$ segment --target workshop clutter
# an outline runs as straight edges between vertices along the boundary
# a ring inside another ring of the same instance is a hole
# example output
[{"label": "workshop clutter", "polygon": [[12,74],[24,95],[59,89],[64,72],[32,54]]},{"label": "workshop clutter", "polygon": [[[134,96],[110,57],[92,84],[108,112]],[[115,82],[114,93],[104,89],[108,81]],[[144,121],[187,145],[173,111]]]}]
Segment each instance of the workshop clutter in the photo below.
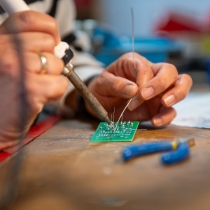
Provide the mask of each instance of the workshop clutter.
[{"label": "workshop clutter", "polygon": [[189,13],[184,14],[179,12],[170,12],[166,15],[164,15],[164,18],[160,18],[159,22],[157,24],[155,31],[155,33],[160,35],[163,34],[171,37],[177,40],[183,41],[185,45],[184,53],[185,57],[200,57],[209,56],[210,52],[210,20],[209,16],[208,18],[201,19],[189,14]]},{"label": "workshop clutter", "polygon": [[176,12],[169,12],[168,14],[164,14],[164,17],[159,19],[155,29],[155,33],[161,36],[163,35],[182,42],[184,47],[183,50],[182,61],[185,60],[185,64],[179,67],[185,71],[199,70],[199,72],[204,71],[206,76],[205,81],[210,85],[210,12],[208,15],[204,15],[200,17],[196,16],[192,13],[186,12],[187,13]]},{"label": "workshop clutter", "polygon": [[[159,62],[168,62],[174,64],[180,73],[187,73],[191,75],[195,83],[201,83],[208,82],[210,85],[210,14],[199,17],[191,12],[187,11],[181,13],[180,11],[172,12],[165,12],[164,15],[157,18],[155,22],[155,26],[152,34],[148,36],[135,35],[134,39],[134,51],[145,57],[152,62],[156,63]],[[85,30],[92,40],[91,50],[94,56],[100,61],[106,65],[108,65],[117,59],[122,55],[133,50],[132,41],[132,31],[130,26],[130,35],[126,36],[119,32],[118,28],[110,26],[105,23],[98,22],[95,20],[90,20],[78,21],[80,30]],[[135,28],[133,33],[135,34]]]},{"label": "workshop clutter", "polygon": [[[96,46],[94,54],[98,60],[108,65],[117,59],[125,53],[132,51],[132,37],[120,36],[113,32],[102,27],[95,27],[93,35],[93,41],[97,47]],[[140,54],[145,57],[152,62],[166,62],[170,53],[178,53],[182,51],[183,47],[182,43],[178,41],[175,41],[169,38],[154,36],[145,38],[143,37],[135,37],[134,44],[134,51]]]}]

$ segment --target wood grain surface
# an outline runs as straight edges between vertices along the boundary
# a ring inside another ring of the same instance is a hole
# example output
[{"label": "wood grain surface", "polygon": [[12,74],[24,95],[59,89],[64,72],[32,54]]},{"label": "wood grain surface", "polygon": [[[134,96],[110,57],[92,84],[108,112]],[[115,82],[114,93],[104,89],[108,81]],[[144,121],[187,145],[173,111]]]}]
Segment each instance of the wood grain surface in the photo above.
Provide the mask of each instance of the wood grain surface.
[{"label": "wood grain surface", "polygon": [[[7,209],[22,210],[28,209],[33,210],[58,210],[56,209],[67,210],[73,209],[78,210],[99,210],[112,209],[133,210],[138,209],[147,210],[153,209],[172,210],[199,210],[210,210],[210,131],[206,129],[201,129],[173,126],[172,125],[158,129],[146,126],[139,127],[132,143],[136,144],[145,142],[164,141],[171,141],[176,137],[183,137],[194,136],[196,145],[191,148],[191,155],[189,159],[179,164],[168,166],[163,166],[160,161],[160,154],[147,155],[147,156],[136,158],[126,163],[122,162],[121,155],[122,147],[131,143],[90,143],[90,139],[96,128],[99,122],[71,119],[73,120],[62,120],[41,136],[26,146],[22,168],[18,188],[19,190],[16,202]],[[1,192],[5,187],[5,179],[14,157],[0,165],[0,176]]]}]

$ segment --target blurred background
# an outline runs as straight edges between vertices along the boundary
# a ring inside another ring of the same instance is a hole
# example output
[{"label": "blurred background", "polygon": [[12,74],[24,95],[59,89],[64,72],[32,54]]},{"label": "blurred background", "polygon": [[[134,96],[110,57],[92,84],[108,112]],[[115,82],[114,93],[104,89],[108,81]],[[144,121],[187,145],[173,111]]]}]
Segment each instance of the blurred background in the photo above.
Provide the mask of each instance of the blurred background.
[{"label": "blurred background", "polygon": [[186,72],[192,76],[195,83],[203,83],[210,84],[210,1],[206,0],[201,0],[197,1],[193,0],[148,0],[146,1],[138,0],[75,0],[77,8],[77,20],[75,24],[77,29],[84,30],[88,33],[92,41],[93,47],[91,51],[99,60],[108,65],[124,53],[132,51],[132,24],[131,7],[133,8],[134,16],[135,52],[137,52],[153,62],[169,62],[174,64],[180,73]]}]

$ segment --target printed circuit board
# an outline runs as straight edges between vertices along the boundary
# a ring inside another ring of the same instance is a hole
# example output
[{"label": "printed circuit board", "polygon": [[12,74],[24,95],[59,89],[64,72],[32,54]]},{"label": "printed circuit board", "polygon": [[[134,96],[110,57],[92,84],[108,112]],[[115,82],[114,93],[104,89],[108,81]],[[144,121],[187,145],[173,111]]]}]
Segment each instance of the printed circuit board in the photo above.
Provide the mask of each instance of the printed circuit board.
[{"label": "printed circuit board", "polygon": [[130,121],[126,122],[115,122],[111,124],[109,124],[106,122],[101,122],[93,135],[91,139],[91,142],[117,142],[121,141],[121,142],[125,141],[129,141],[129,142],[133,140],[135,133],[138,127],[139,123],[138,121]]}]

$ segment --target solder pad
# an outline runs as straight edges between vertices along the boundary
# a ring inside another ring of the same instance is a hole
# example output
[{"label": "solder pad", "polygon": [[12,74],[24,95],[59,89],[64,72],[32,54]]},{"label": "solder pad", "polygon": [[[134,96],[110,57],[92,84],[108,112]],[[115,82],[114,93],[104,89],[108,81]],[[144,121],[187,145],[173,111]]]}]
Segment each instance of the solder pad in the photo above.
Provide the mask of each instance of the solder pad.
[{"label": "solder pad", "polygon": [[111,127],[107,122],[101,122],[93,135],[91,139],[91,142],[110,142],[129,141],[129,142],[133,140],[135,133],[139,124],[139,122],[137,121],[131,121],[127,122],[119,122],[118,125],[115,121]]}]

